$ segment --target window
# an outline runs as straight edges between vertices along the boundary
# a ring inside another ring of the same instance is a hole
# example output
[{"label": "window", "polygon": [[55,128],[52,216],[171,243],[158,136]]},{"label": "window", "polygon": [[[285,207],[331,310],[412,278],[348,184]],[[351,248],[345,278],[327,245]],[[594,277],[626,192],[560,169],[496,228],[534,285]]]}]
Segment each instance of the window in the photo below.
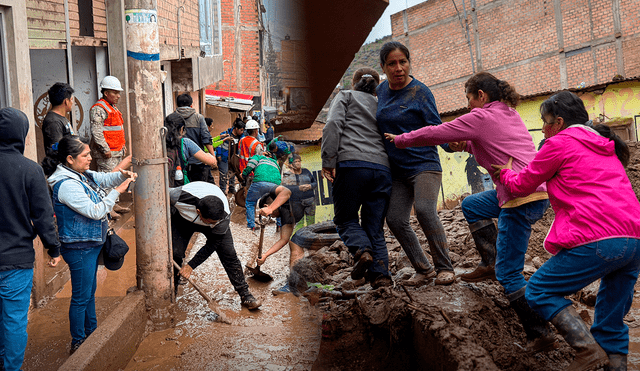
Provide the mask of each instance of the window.
[{"label": "window", "polygon": [[93,7],[93,1],[88,1],[78,1],[79,25],[79,35],[84,36],[93,37],[94,35]]},{"label": "window", "polygon": [[200,20],[200,45],[206,56],[222,55],[221,34],[221,24],[220,20],[221,16],[220,11],[220,0],[199,0]]},{"label": "window", "polygon": [[6,44],[7,35],[5,30],[6,20],[5,9],[0,6],[0,108],[10,107],[11,103],[8,74],[8,62]]}]

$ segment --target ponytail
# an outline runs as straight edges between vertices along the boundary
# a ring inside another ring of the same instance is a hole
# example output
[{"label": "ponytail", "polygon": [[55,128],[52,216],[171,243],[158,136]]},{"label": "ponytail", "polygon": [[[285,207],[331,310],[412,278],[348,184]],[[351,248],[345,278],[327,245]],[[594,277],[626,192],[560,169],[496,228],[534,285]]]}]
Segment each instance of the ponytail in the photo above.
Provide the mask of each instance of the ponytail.
[{"label": "ponytail", "polygon": [[46,176],[49,176],[54,173],[59,164],[66,164],[66,160],[67,156],[76,157],[84,151],[87,144],[86,141],[75,135],[66,135],[57,144],[57,148],[43,160],[41,165]]},{"label": "ponytail", "polygon": [[479,72],[470,78],[465,84],[465,92],[477,97],[480,89],[489,96],[489,102],[497,101],[501,101],[510,106],[515,108],[518,104],[520,100],[520,96],[516,91],[514,87],[504,80],[500,80],[488,72]]},{"label": "ponytail", "polygon": [[609,126],[603,124],[599,124],[592,127],[597,131],[600,135],[604,137],[614,141],[615,147],[615,151],[616,155],[624,167],[627,167],[630,158],[630,154],[628,146],[618,135],[613,132]]}]

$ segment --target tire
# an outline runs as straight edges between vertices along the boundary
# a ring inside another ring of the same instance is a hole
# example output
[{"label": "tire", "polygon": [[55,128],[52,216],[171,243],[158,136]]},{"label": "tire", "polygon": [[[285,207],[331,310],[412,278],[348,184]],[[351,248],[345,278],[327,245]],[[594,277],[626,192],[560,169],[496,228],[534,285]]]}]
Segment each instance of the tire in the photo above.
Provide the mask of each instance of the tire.
[{"label": "tire", "polygon": [[335,224],[331,220],[304,227],[298,230],[291,239],[292,242],[306,249],[313,250],[318,250],[323,247],[332,245],[336,241],[341,240],[336,230]]}]

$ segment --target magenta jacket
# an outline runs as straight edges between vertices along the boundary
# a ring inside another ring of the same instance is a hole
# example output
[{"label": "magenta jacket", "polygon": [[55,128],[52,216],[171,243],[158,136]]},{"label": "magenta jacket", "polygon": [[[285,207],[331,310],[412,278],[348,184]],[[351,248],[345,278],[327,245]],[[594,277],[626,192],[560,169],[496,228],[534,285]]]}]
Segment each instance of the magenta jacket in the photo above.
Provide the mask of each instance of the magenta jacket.
[{"label": "magenta jacket", "polygon": [[530,193],[540,184],[546,181],[551,205],[556,215],[544,244],[546,250],[555,255],[562,249],[568,249],[589,243],[611,238],[640,238],[640,204],[633,190],[624,168],[616,156],[614,142],[601,136],[593,129],[580,125],[574,125],[546,140],[540,151],[529,165],[518,173],[507,169],[501,171],[501,180],[514,195],[525,195]]},{"label": "magenta jacket", "polygon": [[[513,157],[513,169],[517,171],[521,170],[535,157],[536,149],[528,130],[517,112],[499,100],[486,104],[481,108],[475,108],[469,113],[437,126],[426,126],[417,130],[397,136],[394,141],[398,148],[421,146],[430,146],[459,141],[467,141],[466,151],[474,155],[479,165],[487,170],[496,186],[497,195],[500,206],[517,197],[509,192],[495,176],[491,164],[506,164],[509,158]],[[537,187],[536,191],[546,191],[546,187],[544,182]]]}]

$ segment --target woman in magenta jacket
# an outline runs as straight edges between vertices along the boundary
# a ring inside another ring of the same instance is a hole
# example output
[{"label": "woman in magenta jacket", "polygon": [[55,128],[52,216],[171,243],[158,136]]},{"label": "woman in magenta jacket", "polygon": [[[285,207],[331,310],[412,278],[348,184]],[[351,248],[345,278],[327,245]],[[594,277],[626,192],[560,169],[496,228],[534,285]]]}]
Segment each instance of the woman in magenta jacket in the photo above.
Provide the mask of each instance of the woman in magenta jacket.
[{"label": "woman in magenta jacket", "polygon": [[[582,100],[574,94],[564,91],[549,98],[540,107],[546,141],[534,159],[520,172],[511,171],[511,160],[504,166],[495,166],[501,181],[513,195],[527,195],[546,181],[550,201],[556,216],[544,244],[547,251],[554,255],[529,280],[525,295],[531,307],[552,323],[576,351],[576,357],[569,369],[594,370],[611,362],[606,370],[626,370],[626,356],[628,352],[628,328],[622,320],[632,305],[634,289],[640,268],[640,205],[625,171],[629,158],[628,146],[605,125],[592,126]],[[590,331],[565,296],[572,294],[601,278],[595,309],[595,319]]]}]

